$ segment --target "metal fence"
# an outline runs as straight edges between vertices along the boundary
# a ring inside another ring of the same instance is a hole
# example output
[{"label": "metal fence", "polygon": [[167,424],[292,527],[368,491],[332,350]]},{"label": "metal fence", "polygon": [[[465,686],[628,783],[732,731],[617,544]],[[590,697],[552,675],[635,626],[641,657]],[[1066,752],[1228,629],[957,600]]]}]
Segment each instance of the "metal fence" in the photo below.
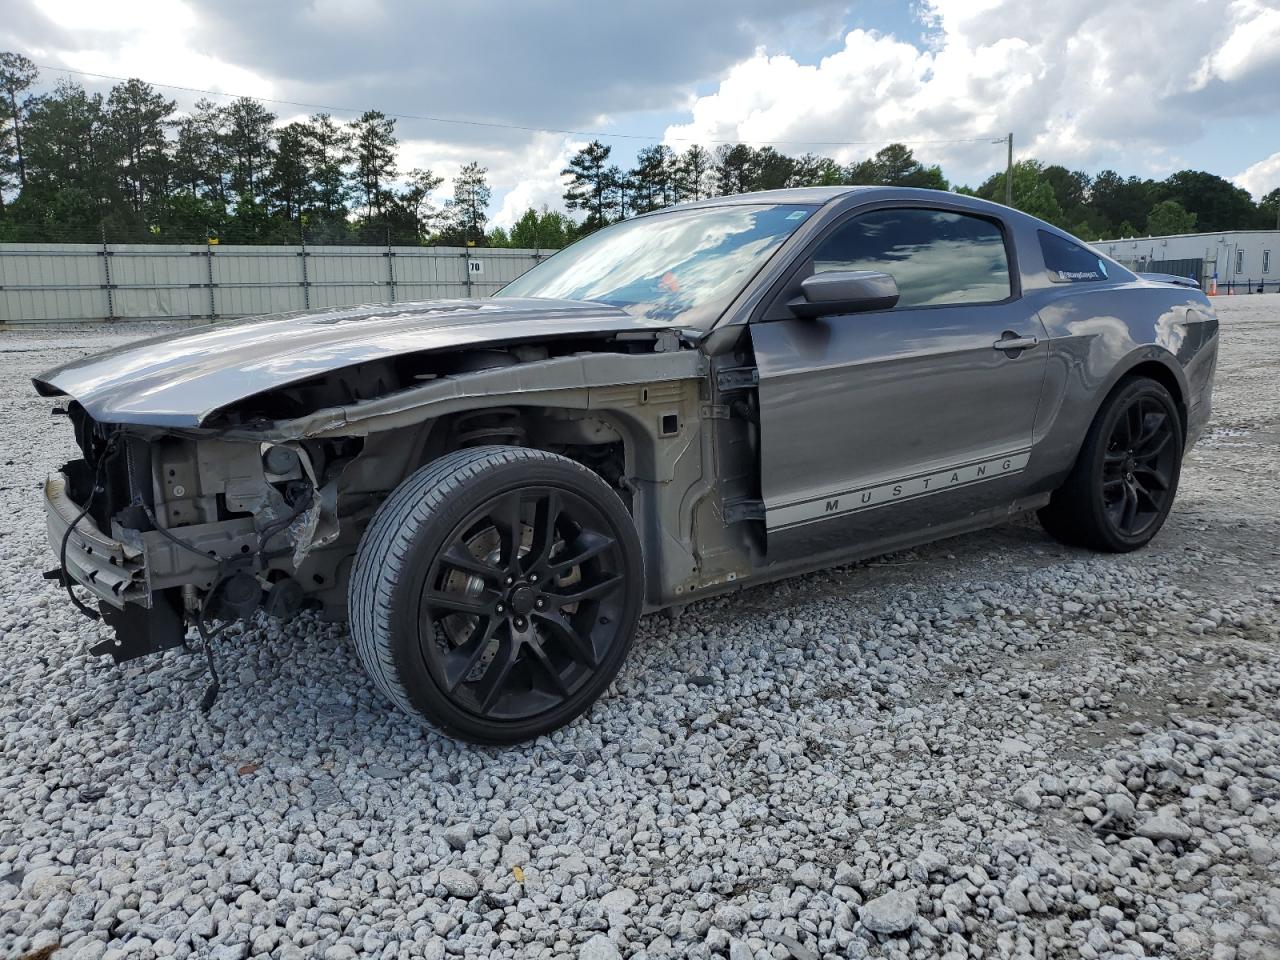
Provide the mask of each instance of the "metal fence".
[{"label": "metal fence", "polygon": [[1123,265],[1136,272],[1160,273],[1197,279],[1203,291],[1221,295],[1242,295],[1280,292],[1280,280],[1270,279],[1264,277],[1255,279],[1245,276],[1237,276],[1232,279],[1218,279],[1215,288],[1210,283],[1219,265],[1214,261],[1201,258],[1191,258],[1159,260],[1145,257],[1129,258],[1115,258]]},{"label": "metal fence", "polygon": [[[1248,295],[1266,293],[1280,293],[1280,281],[1276,280],[1243,278],[1238,280],[1228,281],[1218,280],[1216,286],[1216,295]],[[1207,293],[1210,287],[1206,282],[1204,286]]]},{"label": "metal fence", "polygon": [[372,303],[390,303],[446,297],[483,297],[491,294],[555,251],[496,248],[325,246],[97,244],[0,243],[0,323],[46,323],[102,320],[215,319],[267,313]]}]

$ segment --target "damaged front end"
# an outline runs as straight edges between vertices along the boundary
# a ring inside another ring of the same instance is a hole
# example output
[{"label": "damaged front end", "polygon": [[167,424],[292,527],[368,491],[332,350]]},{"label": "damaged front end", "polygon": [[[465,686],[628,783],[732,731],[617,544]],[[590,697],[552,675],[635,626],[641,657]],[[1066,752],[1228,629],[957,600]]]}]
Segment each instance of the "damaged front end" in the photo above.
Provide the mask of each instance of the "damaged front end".
[{"label": "damaged front end", "polygon": [[[74,401],[67,408],[83,455],[46,479],[44,490],[48,536],[60,566],[47,575],[62,579],[78,608],[94,615],[72,584],[85,588],[114,636],[91,650],[122,662],[183,644],[191,627],[205,637],[208,622],[246,619],[260,609],[275,617],[290,617],[306,603],[340,618],[345,608],[344,551],[323,549],[358,536],[358,527],[344,533],[337,520],[339,478],[362,446],[359,438],[270,444],[227,440],[97,423]],[[365,512],[354,503],[352,516]]]}]

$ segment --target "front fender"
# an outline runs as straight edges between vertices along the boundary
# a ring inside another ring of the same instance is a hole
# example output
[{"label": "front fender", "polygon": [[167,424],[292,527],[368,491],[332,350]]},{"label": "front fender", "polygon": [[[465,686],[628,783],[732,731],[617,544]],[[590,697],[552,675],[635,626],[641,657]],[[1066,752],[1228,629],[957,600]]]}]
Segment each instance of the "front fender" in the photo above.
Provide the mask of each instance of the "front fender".
[{"label": "front fender", "polygon": [[[682,350],[642,354],[584,353],[498,367],[442,378],[369,400],[317,410],[302,417],[217,432],[220,440],[244,439],[270,443],[352,437],[366,438],[365,453],[397,448],[396,438],[445,417],[494,407],[588,412],[616,430],[624,444],[626,483],[633,494],[631,506],[644,551],[649,607],[669,604],[683,587],[698,576],[701,566],[695,554],[693,513],[709,484],[704,457],[705,435],[701,409],[708,361],[699,351]],[[363,490],[385,489],[389,478],[398,483],[397,469],[386,470],[381,460],[364,473]]]},{"label": "front fender", "polygon": [[546,406],[586,409],[606,409],[616,400],[610,390],[619,388],[629,395],[634,387],[686,380],[700,380],[705,376],[706,359],[700,352],[690,350],[647,354],[586,353],[488,369],[446,377],[372,399],[316,410],[306,415],[262,425],[216,430],[218,437],[279,443],[307,438],[361,436],[410,426],[448,414],[497,406]]}]

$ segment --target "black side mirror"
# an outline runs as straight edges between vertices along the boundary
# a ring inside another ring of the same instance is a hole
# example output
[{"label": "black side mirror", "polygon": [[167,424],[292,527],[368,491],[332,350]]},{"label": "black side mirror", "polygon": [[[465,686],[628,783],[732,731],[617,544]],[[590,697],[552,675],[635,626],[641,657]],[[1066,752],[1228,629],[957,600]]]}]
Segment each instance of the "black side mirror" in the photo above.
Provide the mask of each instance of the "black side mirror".
[{"label": "black side mirror", "polygon": [[801,284],[801,297],[791,300],[787,306],[796,317],[812,318],[850,313],[890,309],[896,305],[900,295],[895,279],[889,274],[870,271],[830,271],[809,276]]}]

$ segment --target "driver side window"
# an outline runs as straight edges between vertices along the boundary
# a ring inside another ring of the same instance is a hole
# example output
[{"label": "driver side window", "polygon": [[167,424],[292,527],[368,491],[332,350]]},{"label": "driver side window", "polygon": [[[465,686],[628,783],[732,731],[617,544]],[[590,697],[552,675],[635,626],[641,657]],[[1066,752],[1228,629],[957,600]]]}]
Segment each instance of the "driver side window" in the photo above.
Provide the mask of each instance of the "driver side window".
[{"label": "driver side window", "polygon": [[878,210],[856,217],[824,239],[812,257],[814,273],[854,270],[884,272],[894,277],[901,295],[896,308],[1005,301],[1011,294],[1010,270],[1002,231],[996,223],[984,218],[948,211],[913,208]]}]

